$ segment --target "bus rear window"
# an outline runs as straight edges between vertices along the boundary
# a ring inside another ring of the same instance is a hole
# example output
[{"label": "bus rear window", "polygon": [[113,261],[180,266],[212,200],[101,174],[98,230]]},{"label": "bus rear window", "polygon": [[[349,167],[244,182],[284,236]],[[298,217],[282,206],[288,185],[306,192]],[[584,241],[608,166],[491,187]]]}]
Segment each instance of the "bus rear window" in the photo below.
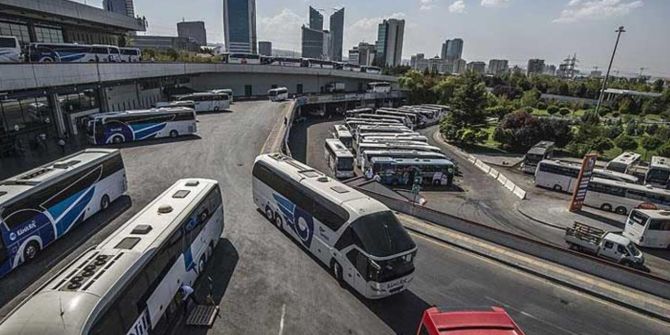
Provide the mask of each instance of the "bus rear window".
[{"label": "bus rear window", "polygon": [[12,38],[0,38],[0,48],[16,48],[16,41]]},{"label": "bus rear window", "polygon": [[638,211],[633,211],[631,214],[630,218],[631,222],[635,222],[635,223],[643,226],[647,223],[648,217],[640,212]]}]

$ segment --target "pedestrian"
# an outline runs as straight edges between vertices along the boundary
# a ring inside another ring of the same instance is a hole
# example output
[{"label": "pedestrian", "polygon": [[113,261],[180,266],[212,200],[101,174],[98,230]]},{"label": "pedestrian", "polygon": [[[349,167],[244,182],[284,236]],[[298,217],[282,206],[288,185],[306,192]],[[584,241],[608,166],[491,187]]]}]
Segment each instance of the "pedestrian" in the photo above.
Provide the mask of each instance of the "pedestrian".
[{"label": "pedestrian", "polygon": [[66,151],[66,143],[64,139],[62,138],[60,138],[57,143],[58,145],[61,149],[62,154],[65,155]]},{"label": "pedestrian", "polygon": [[194,290],[192,287],[185,283],[183,284],[182,284],[179,290],[184,310],[183,309],[185,318],[188,314],[188,308],[189,300],[193,302],[193,303],[197,305],[197,300],[196,302],[194,295],[193,297]]}]

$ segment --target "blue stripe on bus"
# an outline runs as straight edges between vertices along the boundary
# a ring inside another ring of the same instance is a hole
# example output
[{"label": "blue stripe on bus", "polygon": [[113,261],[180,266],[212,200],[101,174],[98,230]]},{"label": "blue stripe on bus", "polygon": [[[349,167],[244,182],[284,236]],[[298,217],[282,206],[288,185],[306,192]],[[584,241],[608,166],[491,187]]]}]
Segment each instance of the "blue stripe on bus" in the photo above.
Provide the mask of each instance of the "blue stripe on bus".
[{"label": "blue stripe on bus", "polygon": [[162,123],[160,124],[153,124],[147,126],[145,123],[143,128],[141,128],[135,129],[135,126],[130,126],[133,128],[134,132],[134,138],[137,140],[145,139],[149,137],[154,136],[159,132],[164,129],[167,125],[167,123]]},{"label": "blue stripe on bus", "polygon": [[85,191],[86,190],[83,190],[71,196],[51,207],[46,210],[51,214],[51,216],[55,219],[56,219],[62,215]]},{"label": "blue stripe on bus", "polygon": [[285,218],[286,224],[296,233],[303,245],[308,248],[310,247],[314,231],[314,220],[312,215],[294,204],[286,198],[276,193],[273,193],[273,197],[276,201]]},{"label": "blue stripe on bus", "polygon": [[64,55],[59,53],[58,56],[61,61],[74,61],[79,60],[86,56],[86,54],[84,53],[70,54],[66,54]]},{"label": "blue stripe on bus", "polygon": [[75,202],[67,213],[63,217],[63,218],[56,223],[56,237],[60,237],[65,233],[72,227],[74,223],[80,220],[83,216],[88,205],[92,199],[95,192],[95,187],[91,187],[86,193],[79,201]]}]

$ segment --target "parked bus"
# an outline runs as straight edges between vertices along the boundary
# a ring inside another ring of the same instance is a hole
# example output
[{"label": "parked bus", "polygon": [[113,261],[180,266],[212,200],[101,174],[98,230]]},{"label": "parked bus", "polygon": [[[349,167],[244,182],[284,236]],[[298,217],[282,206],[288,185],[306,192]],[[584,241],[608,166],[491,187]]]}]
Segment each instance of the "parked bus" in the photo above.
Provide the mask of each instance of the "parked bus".
[{"label": "parked bus", "polygon": [[371,159],[369,168],[370,172],[366,172],[366,175],[378,176],[381,183],[388,185],[397,185],[412,186],[417,175],[421,177],[421,184],[436,185],[445,185],[449,186],[452,185],[455,172],[454,164],[450,160],[444,159],[395,158],[385,157],[375,157]]},{"label": "parked bus", "polygon": [[270,220],[287,233],[330,269],[337,280],[346,283],[363,296],[370,299],[380,298],[396,294],[406,289],[413,278],[416,245],[391,211],[381,203],[289,157],[279,154],[257,156],[253,169],[253,180],[252,184],[254,203]]},{"label": "parked bus", "polygon": [[396,120],[411,129],[414,126],[408,118],[404,116],[388,115],[377,114],[367,113],[361,113],[356,116],[356,117],[360,118],[371,119],[394,120]]},{"label": "parked bus", "polygon": [[28,57],[30,62],[48,63],[53,62],[120,62],[121,60],[120,50],[117,46],[103,45],[89,45],[61,43],[30,43],[28,50]]},{"label": "parked bus", "polygon": [[670,209],[670,192],[669,190],[611,180],[596,178],[592,178],[588,186],[588,190],[584,202],[585,205],[607,211],[613,211],[618,214],[625,215],[637,208],[644,209]]},{"label": "parked bus", "polygon": [[381,74],[382,70],[381,68],[374,66],[365,66],[365,65],[360,67],[360,72],[362,72],[374,74]]},{"label": "parked bus", "polygon": [[623,152],[622,154],[616,157],[606,164],[605,169],[622,173],[627,173],[630,168],[640,159],[641,155],[633,152]]},{"label": "parked bus", "polygon": [[233,90],[231,89],[216,89],[209,91],[215,94],[224,94],[228,95],[230,103],[231,104],[233,104],[234,100],[233,95]]},{"label": "parked bus", "polygon": [[[368,142],[382,143],[391,142],[419,142],[415,141],[406,139],[400,139],[392,141],[391,138],[395,136],[398,137],[409,137],[420,136],[420,134],[415,132],[389,133],[374,132],[372,133],[366,133],[354,138],[353,146],[354,152],[357,152],[360,144]],[[388,139],[367,140],[370,138],[376,138],[383,137]],[[427,145],[427,143],[420,143],[420,142],[416,145]]]},{"label": "parked bus", "polygon": [[88,124],[87,134],[90,144],[108,144],[113,143],[117,144],[127,142],[166,137],[176,138],[177,136],[194,134],[197,130],[195,113],[193,109],[181,107],[168,107],[146,110],[141,110],[93,114]]},{"label": "parked bus", "polygon": [[194,101],[186,100],[183,100],[179,101],[162,102],[158,102],[153,106],[156,108],[177,107],[183,107],[193,109],[195,110],[195,103]]},{"label": "parked bus", "polygon": [[318,68],[335,69],[337,65],[336,62],[325,60],[307,58],[303,58],[303,67]]},{"label": "parked bus", "polygon": [[553,159],[554,146],[554,142],[548,141],[540,141],[529,150],[524,157],[523,161],[521,165],[521,170],[526,173],[532,174],[536,171],[538,163],[543,160]]},{"label": "parked bus", "polygon": [[345,146],[346,147],[350,149],[353,147],[353,137],[351,133],[348,128],[344,125],[334,125],[333,136],[335,138],[341,141]]},{"label": "parked bus", "polygon": [[393,110],[388,108],[380,108],[375,111],[375,114],[382,115],[394,116],[407,118],[411,124],[411,128],[417,127],[419,123],[419,116],[414,113],[410,113],[406,111],[402,111],[394,109]]},{"label": "parked bus", "polygon": [[629,215],[624,228],[623,236],[627,238],[637,245],[644,247],[670,249],[670,211],[664,210],[653,210],[633,209]]},{"label": "parked bus", "polygon": [[444,154],[436,152],[430,151],[408,150],[403,150],[394,149],[390,150],[367,150],[362,154],[362,158],[360,162],[360,170],[365,171],[369,166],[372,158],[378,157],[401,158],[435,159],[448,159]]},{"label": "parked bus", "polygon": [[279,66],[294,67],[301,67],[303,62],[301,58],[279,57],[270,57],[267,63],[269,65]]},{"label": "parked bus", "polygon": [[21,264],[33,259],[50,244],[69,232],[75,226],[100,211],[109,208],[111,203],[126,192],[127,183],[124,165],[120,152],[114,149],[88,149],[28,171],[22,174],[0,182],[0,278]]},{"label": "parked bus", "polygon": [[280,88],[269,89],[268,94],[270,101],[276,102],[280,101],[284,101],[288,99],[288,89],[285,87],[278,87]]},{"label": "parked bus", "polygon": [[332,171],[336,178],[349,178],[354,177],[354,157],[353,155],[340,140],[331,138],[325,139],[324,156],[331,171]]},{"label": "parked bus", "polygon": [[174,321],[182,315],[183,305],[188,300],[179,292],[182,285],[193,286],[196,280],[203,272],[223,231],[224,215],[222,197],[216,181],[204,179],[184,179],[178,181],[98,245],[83,253],[10,313],[0,327],[0,334],[40,334],[50,329],[59,334],[140,334],[161,333],[175,326]]},{"label": "parked bus", "polygon": [[352,64],[347,63],[343,64],[343,70],[348,71],[357,72],[361,72],[361,67],[362,66],[353,64]]},{"label": "parked bus", "polygon": [[[553,189],[555,191],[573,193],[581,165],[549,160],[542,160],[538,165],[535,174],[535,185],[541,187]],[[636,177],[625,174],[603,169],[594,169],[592,176],[599,178],[635,184],[639,181]]]},{"label": "parked bus", "polygon": [[645,176],[645,183],[657,187],[666,188],[670,187],[670,159],[665,157],[657,156],[653,156],[651,159],[651,163],[647,172]]},{"label": "parked bus", "polygon": [[362,126],[399,126],[406,127],[400,123],[395,120],[384,120],[374,119],[352,118],[345,118],[345,125],[352,133],[356,133],[357,129]]},{"label": "parked bus", "polygon": [[21,62],[22,58],[22,53],[21,46],[17,38],[13,36],[0,36],[0,63],[16,63]]},{"label": "parked bus", "polygon": [[412,106],[402,106],[396,110],[403,112],[416,114],[418,120],[416,125],[419,127],[426,127],[434,125],[438,123],[442,120],[443,112],[439,109],[430,107]]},{"label": "parked bus", "polygon": [[407,150],[429,152],[442,153],[441,149],[437,147],[429,145],[426,143],[418,142],[414,143],[400,142],[367,142],[363,143],[359,143],[358,148],[356,152],[356,158],[360,165],[366,151],[375,150]]},{"label": "parked bus", "polygon": [[230,64],[250,64],[257,65],[261,64],[261,56],[257,54],[241,53],[231,53],[224,56],[224,61]]},{"label": "parked bus", "polygon": [[412,130],[403,125],[399,124],[389,124],[385,125],[362,125],[356,128],[355,132],[358,139],[359,135],[370,133],[401,133],[412,132]]},{"label": "parked bus", "polygon": [[387,82],[372,82],[368,83],[368,92],[373,93],[390,93],[391,91],[391,84]]},{"label": "parked bus", "polygon": [[133,63],[134,62],[140,62],[141,60],[141,50],[138,48],[119,48],[120,50],[120,61],[123,62]]},{"label": "parked bus", "polygon": [[224,93],[202,92],[198,92],[180,96],[176,101],[190,101],[194,102],[195,106],[195,110],[197,113],[204,112],[214,112],[225,111],[230,108],[230,96]]},{"label": "parked bus", "polygon": [[367,114],[373,113],[373,109],[371,108],[361,108],[357,109],[349,110],[345,111],[345,117],[358,117],[358,115],[365,113],[369,113]]},{"label": "parked bus", "polygon": [[427,137],[422,135],[393,134],[378,135],[372,136],[367,136],[371,134],[366,134],[366,136],[362,137],[362,143],[371,142],[406,142],[410,141],[415,142],[420,142],[427,143]]}]

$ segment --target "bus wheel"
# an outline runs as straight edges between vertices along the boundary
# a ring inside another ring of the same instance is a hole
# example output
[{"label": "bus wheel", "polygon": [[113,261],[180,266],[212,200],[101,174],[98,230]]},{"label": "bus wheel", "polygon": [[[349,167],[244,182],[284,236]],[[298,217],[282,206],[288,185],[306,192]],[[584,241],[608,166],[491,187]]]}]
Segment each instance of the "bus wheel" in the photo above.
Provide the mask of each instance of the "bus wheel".
[{"label": "bus wheel", "polygon": [[562,192],[563,190],[561,186],[557,184],[558,185],[554,185],[553,190],[557,192]]},{"label": "bus wheel", "polygon": [[612,206],[609,204],[602,204],[600,208],[601,210],[606,211],[612,211]]},{"label": "bus wheel", "polygon": [[115,136],[112,140],[112,141],[114,144],[118,144],[123,143],[124,140],[122,136]]},{"label": "bus wheel", "polygon": [[102,196],[100,204],[100,209],[104,211],[104,210],[108,209],[110,204],[110,200],[109,196],[105,194],[105,195]]},{"label": "bus wheel", "polygon": [[283,227],[283,222],[280,214],[279,213],[275,213],[274,216],[274,222],[279,229],[282,229]]},{"label": "bus wheel", "polygon": [[265,210],[265,214],[266,218],[272,222],[274,218],[274,216],[273,212],[270,207],[271,206],[266,206]]},{"label": "bus wheel", "polygon": [[334,277],[341,286],[343,282],[342,268],[340,264],[336,261],[333,261],[331,266],[332,270],[332,273]]},{"label": "bus wheel", "polygon": [[40,250],[40,248],[39,244],[35,241],[30,241],[26,246],[23,253],[24,258],[24,262],[28,262],[33,260],[36,257]]},{"label": "bus wheel", "polygon": [[179,135],[177,131],[175,130],[171,130],[173,131],[170,131],[169,135],[171,138],[175,138]]},{"label": "bus wheel", "polygon": [[620,206],[616,208],[615,213],[622,215],[626,215],[627,213],[627,209],[625,207],[621,206]]}]

